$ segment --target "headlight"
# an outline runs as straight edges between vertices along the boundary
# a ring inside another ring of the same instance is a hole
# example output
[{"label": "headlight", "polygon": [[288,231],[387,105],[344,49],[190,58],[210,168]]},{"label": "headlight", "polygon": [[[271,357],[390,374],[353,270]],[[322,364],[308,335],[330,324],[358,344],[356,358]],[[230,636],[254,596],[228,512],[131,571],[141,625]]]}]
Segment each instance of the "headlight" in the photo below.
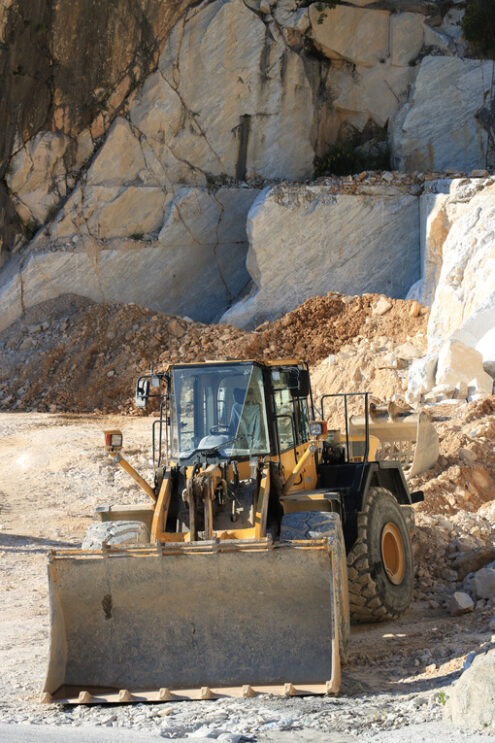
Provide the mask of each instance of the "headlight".
[{"label": "headlight", "polygon": [[313,421],[309,423],[309,436],[313,439],[326,438],[327,434],[327,423],[324,421]]},{"label": "headlight", "polygon": [[119,431],[105,431],[105,444],[107,449],[116,450],[122,448],[123,442],[123,434]]}]

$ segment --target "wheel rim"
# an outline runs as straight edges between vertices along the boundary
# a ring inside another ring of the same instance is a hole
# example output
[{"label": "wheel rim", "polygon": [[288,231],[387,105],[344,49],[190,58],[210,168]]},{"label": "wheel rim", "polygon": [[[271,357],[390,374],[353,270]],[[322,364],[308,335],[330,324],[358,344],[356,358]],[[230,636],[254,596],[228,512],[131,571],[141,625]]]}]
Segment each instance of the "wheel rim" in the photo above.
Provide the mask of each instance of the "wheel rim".
[{"label": "wheel rim", "polygon": [[405,560],[404,547],[401,535],[396,525],[389,521],[383,528],[381,540],[381,548],[382,560],[387,577],[393,585],[398,585],[402,582],[405,572]]}]

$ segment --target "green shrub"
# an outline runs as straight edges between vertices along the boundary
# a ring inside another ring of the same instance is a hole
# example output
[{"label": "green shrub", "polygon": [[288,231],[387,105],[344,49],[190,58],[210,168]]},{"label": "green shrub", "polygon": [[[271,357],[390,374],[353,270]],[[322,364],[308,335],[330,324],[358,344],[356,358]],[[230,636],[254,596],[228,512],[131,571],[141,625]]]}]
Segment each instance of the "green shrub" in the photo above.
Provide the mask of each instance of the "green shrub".
[{"label": "green shrub", "polygon": [[317,20],[317,24],[322,24],[326,16],[328,10],[335,8],[337,4],[337,0],[319,0],[316,5],[316,7],[320,14]]},{"label": "green shrub", "polygon": [[35,220],[29,220],[22,225],[23,233],[27,240],[31,240],[37,232],[39,225]]},{"label": "green shrub", "polygon": [[361,171],[360,163],[360,157],[356,155],[354,146],[349,142],[340,142],[331,146],[325,156],[315,158],[315,177],[327,175],[346,175]]},{"label": "green shrub", "polygon": [[462,27],[465,38],[482,54],[495,59],[495,4],[494,0],[472,0],[468,3],[462,23]]},{"label": "green shrub", "polygon": [[326,154],[322,157],[316,157],[314,163],[314,178],[330,175],[341,176],[355,174],[367,170],[387,170],[390,166],[390,160],[388,149],[384,152],[378,152],[375,154],[366,153],[359,149],[352,140],[339,142],[331,146]]}]

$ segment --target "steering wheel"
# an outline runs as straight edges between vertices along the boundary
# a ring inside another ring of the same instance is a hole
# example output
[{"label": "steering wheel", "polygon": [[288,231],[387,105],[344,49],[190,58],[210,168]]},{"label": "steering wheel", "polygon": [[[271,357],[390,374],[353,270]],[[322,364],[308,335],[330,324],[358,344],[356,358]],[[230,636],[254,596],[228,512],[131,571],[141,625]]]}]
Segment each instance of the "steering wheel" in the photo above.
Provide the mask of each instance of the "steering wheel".
[{"label": "steering wheel", "polygon": [[223,424],[219,424],[210,428],[210,434],[215,434],[228,435],[229,433],[229,427]]}]

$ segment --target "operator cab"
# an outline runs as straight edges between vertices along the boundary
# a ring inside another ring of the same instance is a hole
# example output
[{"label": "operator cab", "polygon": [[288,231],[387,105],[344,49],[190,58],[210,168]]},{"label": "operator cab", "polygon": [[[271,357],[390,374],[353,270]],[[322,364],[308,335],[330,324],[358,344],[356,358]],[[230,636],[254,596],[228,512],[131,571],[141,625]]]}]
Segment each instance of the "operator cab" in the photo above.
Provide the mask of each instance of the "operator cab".
[{"label": "operator cab", "polygon": [[171,429],[171,458],[181,464],[190,464],[199,455],[210,455],[217,459],[256,457],[270,453],[269,432],[262,370],[256,363],[238,363],[231,365],[227,364],[191,366],[174,366],[171,371],[169,394]]}]

